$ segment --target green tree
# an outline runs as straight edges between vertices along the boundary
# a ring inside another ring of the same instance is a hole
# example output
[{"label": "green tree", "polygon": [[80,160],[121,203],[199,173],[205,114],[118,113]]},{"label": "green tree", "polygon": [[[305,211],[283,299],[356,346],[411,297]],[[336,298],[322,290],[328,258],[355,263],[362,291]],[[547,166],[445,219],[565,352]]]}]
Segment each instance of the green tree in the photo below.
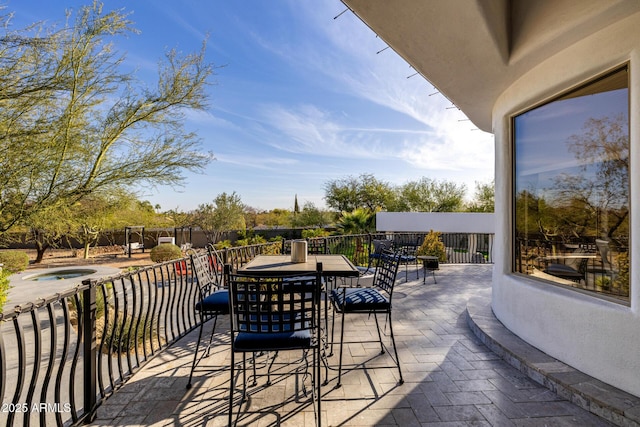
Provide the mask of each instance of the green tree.
[{"label": "green tree", "polygon": [[68,221],[72,224],[69,231],[69,237],[75,237],[83,246],[83,258],[88,260],[90,247],[96,244],[100,236],[105,230],[114,228],[119,225],[119,221],[122,221],[122,214],[131,203],[132,199],[137,207],[142,203],[134,199],[132,195],[122,192],[112,192],[114,193],[101,195],[95,194],[90,195],[77,202],[70,210],[71,216]]},{"label": "green tree", "polygon": [[469,204],[466,211],[473,212],[494,212],[495,200],[495,182],[491,181],[490,183],[484,183],[476,182],[476,186],[473,200]]},{"label": "green tree", "polygon": [[124,57],[115,51],[109,39],[133,32],[132,23],[122,11],[103,13],[102,4],[95,2],[90,6],[80,8],[70,23],[60,29],[35,26],[15,31],[10,29],[8,16],[1,17],[5,32],[0,37],[0,184],[0,234],[20,223],[27,223],[32,216],[40,212],[72,205],[90,194],[116,186],[126,188],[141,185],[179,185],[184,182],[184,170],[199,171],[212,159],[211,155],[200,151],[198,137],[184,129],[184,112],[189,109],[204,109],[207,101],[205,89],[214,69],[204,61],[205,46],[200,52],[184,56],[170,50],[159,67],[158,84],[153,88],[144,87],[132,73],[123,72],[121,68]]},{"label": "green tree", "polygon": [[423,177],[418,181],[409,182],[400,187],[399,192],[401,201],[407,207],[403,210],[418,212],[453,212],[460,211],[463,205],[463,201],[466,191],[466,186],[449,181],[438,181]]},{"label": "green tree", "polygon": [[193,222],[193,215],[190,213],[182,211],[178,208],[177,208],[164,212],[162,215],[166,222],[167,226],[174,227],[186,227],[190,226]]},{"label": "green tree", "polygon": [[359,208],[365,208],[372,212],[380,209],[385,210],[395,199],[394,189],[389,183],[378,180],[371,174],[362,174],[358,177],[351,176],[330,181],[325,184],[325,200],[328,206],[342,212],[350,212]]},{"label": "green tree", "polygon": [[291,226],[292,220],[292,215],[291,211],[284,209],[273,209],[273,210],[257,214],[256,221],[256,225],[264,225],[270,227],[287,227]]},{"label": "green tree", "polygon": [[34,261],[37,264],[42,262],[45,252],[50,248],[56,248],[60,247],[75,225],[72,219],[72,210],[70,206],[61,205],[41,209],[31,215],[29,226],[29,241],[34,244],[36,251],[36,257]]},{"label": "green tree", "polygon": [[330,213],[322,211],[311,202],[305,202],[301,211],[293,217],[292,224],[295,227],[312,227],[321,228],[325,227],[331,223]]},{"label": "green tree", "polygon": [[223,233],[230,231],[238,230],[245,231],[246,227],[244,215],[244,207],[239,196],[234,192],[228,195],[226,192],[220,194],[214,199],[213,203],[202,204],[193,212],[194,224],[200,227],[207,239],[208,243],[215,243],[219,241]]}]

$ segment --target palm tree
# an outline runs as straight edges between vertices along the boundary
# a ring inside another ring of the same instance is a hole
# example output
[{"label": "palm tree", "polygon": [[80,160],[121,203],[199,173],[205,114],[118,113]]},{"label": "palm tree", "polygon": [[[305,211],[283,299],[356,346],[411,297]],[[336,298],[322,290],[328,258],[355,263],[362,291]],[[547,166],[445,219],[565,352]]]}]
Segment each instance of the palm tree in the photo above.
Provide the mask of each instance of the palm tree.
[{"label": "palm tree", "polygon": [[[340,234],[346,235],[349,234],[364,234],[375,230],[375,214],[368,209],[358,208],[350,212],[342,212],[341,216],[336,225]],[[355,251],[353,260],[356,264],[360,264],[366,258],[365,248],[361,237],[357,237],[355,241]]]},{"label": "palm tree", "polygon": [[341,216],[336,225],[341,234],[360,234],[367,233],[374,230],[375,224],[375,215],[369,210],[361,208],[358,208],[350,212],[342,212]]}]

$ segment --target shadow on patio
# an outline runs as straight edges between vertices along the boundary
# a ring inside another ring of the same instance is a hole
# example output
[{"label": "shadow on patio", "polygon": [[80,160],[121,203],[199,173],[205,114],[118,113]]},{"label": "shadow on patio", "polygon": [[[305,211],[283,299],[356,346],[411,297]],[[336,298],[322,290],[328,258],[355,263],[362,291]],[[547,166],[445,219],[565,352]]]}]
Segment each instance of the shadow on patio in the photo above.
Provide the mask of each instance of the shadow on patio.
[{"label": "shadow on patio", "polygon": [[[609,424],[536,383],[504,361],[481,342],[468,326],[466,310],[469,299],[488,302],[491,294],[492,265],[444,264],[437,273],[437,285],[431,278],[415,280],[415,271],[409,271],[407,282],[402,268],[394,294],[394,325],[405,383],[398,386],[396,369],[372,369],[343,372],[342,388],[334,388],[336,371],[330,371],[330,383],[322,388],[322,425],[339,426],[419,426],[566,425],[596,426]],[[100,407],[93,426],[134,425],[180,426],[215,426],[227,424],[229,375],[228,365],[228,325],[223,322],[215,338],[219,344],[195,371],[192,390],[185,389],[197,336],[197,330],[158,355]],[[264,379],[250,392],[248,402],[243,405],[237,425],[314,425],[314,415],[311,399],[295,393],[297,383],[293,375],[284,380],[275,380],[270,387],[263,387]],[[351,345],[345,352],[345,363],[359,363],[379,353],[375,342],[370,345]],[[376,332],[373,318],[360,315],[347,318],[349,329],[362,335]],[[366,365],[389,364],[388,356],[382,354]],[[337,365],[337,354],[328,360]]]}]

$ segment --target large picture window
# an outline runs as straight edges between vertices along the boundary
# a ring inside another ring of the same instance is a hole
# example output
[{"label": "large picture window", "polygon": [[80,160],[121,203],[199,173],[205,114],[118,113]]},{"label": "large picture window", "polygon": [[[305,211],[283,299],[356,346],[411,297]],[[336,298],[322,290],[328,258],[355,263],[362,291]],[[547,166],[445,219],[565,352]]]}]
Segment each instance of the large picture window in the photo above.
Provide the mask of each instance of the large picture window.
[{"label": "large picture window", "polygon": [[629,100],[628,65],[606,74],[545,104],[513,117],[514,164],[514,270],[556,284],[570,287],[625,301],[629,299]]}]

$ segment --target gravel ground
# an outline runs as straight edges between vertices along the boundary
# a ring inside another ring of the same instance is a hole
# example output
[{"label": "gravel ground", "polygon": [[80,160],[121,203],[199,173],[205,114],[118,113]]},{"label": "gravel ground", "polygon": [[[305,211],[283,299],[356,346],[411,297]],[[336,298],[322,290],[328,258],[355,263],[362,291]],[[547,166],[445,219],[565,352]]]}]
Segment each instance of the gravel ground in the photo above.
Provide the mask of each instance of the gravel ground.
[{"label": "gravel ground", "polygon": [[50,249],[45,252],[42,263],[35,264],[36,253],[36,249],[28,249],[20,250],[25,252],[29,255],[30,263],[26,270],[71,266],[98,265],[110,266],[123,269],[134,266],[143,266],[153,264],[149,256],[149,252],[132,254],[131,258],[123,254],[121,248],[117,247],[100,247],[94,249],[88,259],[84,259],[82,250],[75,251],[67,249]]}]

